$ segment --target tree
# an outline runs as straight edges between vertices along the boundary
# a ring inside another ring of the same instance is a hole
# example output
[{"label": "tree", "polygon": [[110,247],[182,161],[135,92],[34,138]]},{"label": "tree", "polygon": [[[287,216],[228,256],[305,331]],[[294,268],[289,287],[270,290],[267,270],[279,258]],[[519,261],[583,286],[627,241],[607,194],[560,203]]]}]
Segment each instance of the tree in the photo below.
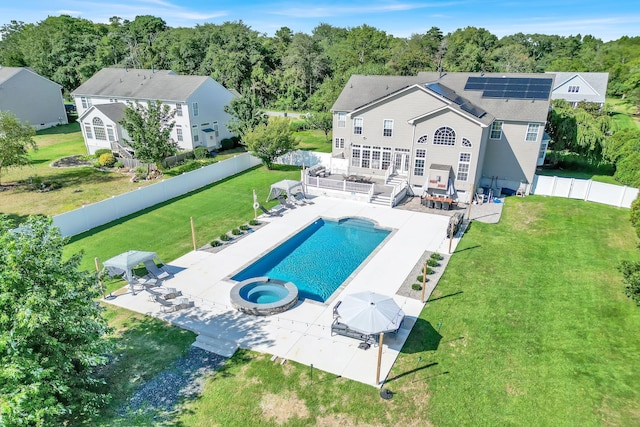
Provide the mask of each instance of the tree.
[{"label": "tree", "polygon": [[129,142],[131,146],[135,151],[135,157],[145,163],[157,163],[167,156],[173,155],[177,152],[178,144],[170,139],[171,132],[175,125],[174,117],[177,112],[159,100],[154,103],[148,100],[146,107],[137,102],[133,103],[129,102],[128,106],[125,110],[125,117],[120,123],[127,132],[130,138]]},{"label": "tree", "polygon": [[37,145],[33,138],[35,132],[31,126],[27,123],[20,122],[16,117],[9,112],[0,112],[0,177],[3,168],[8,168],[13,166],[18,167],[30,164],[30,159],[28,153],[29,148],[37,151]]},{"label": "tree", "polygon": [[96,274],[79,270],[82,254],[64,256],[63,251],[66,241],[52,224],[52,220],[44,217],[31,217],[16,231],[12,230],[13,225],[10,220],[2,216],[0,222],[0,420],[3,425],[66,425],[70,419],[84,419],[95,411],[109,397],[96,389],[101,383],[95,368],[108,362],[105,353],[109,348],[109,342],[103,338],[110,330],[102,314],[103,308],[94,302],[100,293]]},{"label": "tree", "polygon": [[256,96],[247,90],[245,90],[240,97],[232,99],[230,103],[224,107],[224,111],[233,116],[229,121],[227,127],[230,131],[241,138],[247,133],[251,131],[258,125],[267,123],[268,117],[264,113],[260,107]]},{"label": "tree", "polygon": [[620,268],[623,275],[623,281],[625,285],[625,294],[633,300],[636,304],[640,306],[640,262],[636,261],[623,261]]},{"label": "tree", "polygon": [[333,115],[329,112],[312,112],[306,116],[305,120],[309,128],[323,131],[327,142],[330,142],[329,133],[331,132],[333,125]]},{"label": "tree", "polygon": [[244,142],[251,154],[261,159],[268,169],[271,169],[275,159],[297,149],[298,142],[291,129],[289,120],[285,118],[274,118],[266,124],[260,124],[253,130],[244,135]]}]

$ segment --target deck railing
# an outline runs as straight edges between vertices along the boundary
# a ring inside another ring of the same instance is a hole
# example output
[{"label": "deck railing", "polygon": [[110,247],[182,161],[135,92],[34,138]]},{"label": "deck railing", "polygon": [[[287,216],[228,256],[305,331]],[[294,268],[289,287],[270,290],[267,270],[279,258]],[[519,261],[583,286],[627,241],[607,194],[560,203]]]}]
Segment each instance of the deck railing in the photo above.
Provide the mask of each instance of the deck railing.
[{"label": "deck railing", "polygon": [[330,189],[333,190],[353,193],[368,194],[370,200],[373,194],[374,184],[370,183],[361,183],[344,180],[336,180],[328,178],[314,177],[304,174],[305,184],[310,187]]}]

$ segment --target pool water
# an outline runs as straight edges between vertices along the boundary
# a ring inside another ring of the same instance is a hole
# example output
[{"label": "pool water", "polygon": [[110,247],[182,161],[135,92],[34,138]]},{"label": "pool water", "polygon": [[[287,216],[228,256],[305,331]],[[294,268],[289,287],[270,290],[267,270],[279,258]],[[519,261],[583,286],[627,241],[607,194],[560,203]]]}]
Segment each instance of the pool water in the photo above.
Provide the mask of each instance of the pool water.
[{"label": "pool water", "polygon": [[294,283],[298,288],[300,298],[307,298],[322,302],[326,301],[341,284],[346,280],[389,234],[390,230],[377,228],[372,221],[356,218],[351,218],[338,221],[318,219],[277,247],[232,277],[233,280],[241,281],[254,277],[267,276],[271,278]]},{"label": "pool water", "polygon": [[281,300],[288,295],[288,291],[283,285],[271,284],[263,282],[257,282],[244,286],[240,291],[240,296],[245,300],[259,304],[270,304]]}]

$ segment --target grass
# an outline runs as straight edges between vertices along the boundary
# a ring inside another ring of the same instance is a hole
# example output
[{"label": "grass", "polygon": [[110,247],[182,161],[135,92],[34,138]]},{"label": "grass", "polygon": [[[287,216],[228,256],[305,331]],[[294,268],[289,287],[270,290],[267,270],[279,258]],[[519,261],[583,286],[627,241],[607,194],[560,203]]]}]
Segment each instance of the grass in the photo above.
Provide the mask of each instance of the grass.
[{"label": "grass", "polygon": [[303,131],[295,132],[294,135],[300,140],[299,149],[303,150],[330,153],[332,152],[331,135],[329,135],[329,142],[322,131],[318,130],[305,130]]},{"label": "grass", "polygon": [[[270,356],[239,350],[223,369],[208,379],[203,395],[185,405],[171,421],[177,425],[192,426],[219,425],[244,427],[249,419],[253,425],[347,425],[447,425],[466,426],[485,425],[562,426],[585,425],[638,425],[640,421],[640,380],[637,375],[637,355],[640,350],[640,309],[624,296],[617,266],[623,259],[639,259],[636,238],[628,220],[629,210],[573,200],[532,196],[507,199],[500,224],[473,223],[459,245],[447,269],[405,345],[384,386],[395,393],[392,401],[381,400],[377,389],[314,369],[312,383],[310,367],[291,362],[282,365],[270,361]],[[178,339],[153,336],[161,332],[153,330],[147,338],[160,347],[183,343]],[[135,419],[112,419],[113,425],[136,424]],[[133,344],[127,351],[138,351]]]},{"label": "grass", "polygon": [[621,99],[615,98],[607,98],[606,102],[607,106],[611,112],[611,116],[614,130],[618,130],[628,128],[632,128],[640,125],[640,119],[636,108],[631,103]]},{"label": "grass", "polygon": [[224,233],[233,229],[254,218],[252,191],[255,189],[260,202],[269,207],[264,201],[268,195],[271,184],[283,179],[298,179],[300,172],[298,167],[281,166],[274,170],[258,167],[226,179],[185,195],[73,237],[65,249],[67,253],[75,253],[83,250],[85,254],[82,267],[86,269],[93,269],[93,260],[95,256],[103,261],[125,251],[132,249],[145,250],[157,252],[160,258],[168,262],[192,250],[190,217],[194,218],[198,245],[202,246]]}]

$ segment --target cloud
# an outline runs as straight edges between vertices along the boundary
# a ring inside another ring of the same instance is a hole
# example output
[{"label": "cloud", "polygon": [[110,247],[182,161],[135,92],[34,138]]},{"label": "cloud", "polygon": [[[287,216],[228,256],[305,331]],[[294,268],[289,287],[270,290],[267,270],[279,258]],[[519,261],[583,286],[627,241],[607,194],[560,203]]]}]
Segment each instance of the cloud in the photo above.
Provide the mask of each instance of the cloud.
[{"label": "cloud", "polygon": [[392,3],[375,5],[359,6],[345,6],[343,7],[337,6],[294,8],[289,8],[268,12],[271,14],[297,18],[323,18],[335,16],[344,16],[348,14],[355,14],[362,15],[392,12],[401,12],[419,9],[440,7],[447,7],[462,4],[461,0],[442,3]]},{"label": "cloud", "polygon": [[74,10],[70,10],[62,9],[60,10],[56,10],[55,13],[57,15],[63,15],[78,16],[82,15],[83,12]]}]

